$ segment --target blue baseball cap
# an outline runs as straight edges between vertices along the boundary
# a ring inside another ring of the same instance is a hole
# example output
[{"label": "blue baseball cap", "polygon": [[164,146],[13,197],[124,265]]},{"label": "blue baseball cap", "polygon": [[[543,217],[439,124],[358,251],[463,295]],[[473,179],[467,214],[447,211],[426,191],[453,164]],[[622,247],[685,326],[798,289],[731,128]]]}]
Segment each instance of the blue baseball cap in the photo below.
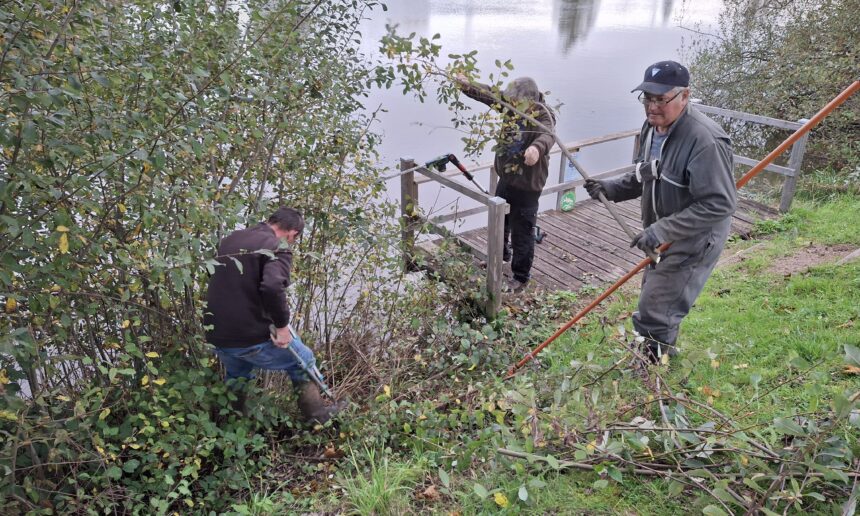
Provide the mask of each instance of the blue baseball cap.
[{"label": "blue baseball cap", "polygon": [[632,92],[639,90],[649,94],[658,95],[662,95],[677,87],[689,87],[689,72],[686,67],[674,61],[661,61],[649,66],[645,71],[643,82],[631,91]]}]

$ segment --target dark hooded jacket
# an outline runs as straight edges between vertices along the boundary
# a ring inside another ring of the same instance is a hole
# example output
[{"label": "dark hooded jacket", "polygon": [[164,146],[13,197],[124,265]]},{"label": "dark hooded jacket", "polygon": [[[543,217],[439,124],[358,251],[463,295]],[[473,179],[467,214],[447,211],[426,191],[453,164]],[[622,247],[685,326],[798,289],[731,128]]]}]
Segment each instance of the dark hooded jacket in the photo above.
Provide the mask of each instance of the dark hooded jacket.
[{"label": "dark hooded jacket", "polygon": [[[502,111],[504,119],[502,131],[494,148],[495,153],[494,168],[499,178],[499,191],[519,190],[539,195],[546,183],[548,176],[549,152],[555,142],[553,135],[536,126],[510,110],[500,106],[493,95],[494,91],[486,84],[473,84],[462,88],[463,93],[472,98]],[[521,77],[512,81],[503,92],[495,94],[505,102],[528,114],[553,131],[556,119],[552,110],[545,104],[545,100],[535,81],[528,77]],[[535,145],[541,154],[538,160],[533,166],[525,166],[523,154],[531,145]]]},{"label": "dark hooded jacket", "polygon": [[218,249],[218,265],[210,279],[207,295],[207,308],[204,314],[207,341],[218,347],[248,347],[269,340],[271,323],[280,329],[288,324],[290,312],[287,305],[285,289],[289,286],[292,263],[292,252],[282,247],[272,228],[264,222],[252,227],[236,231],[221,240]]}]

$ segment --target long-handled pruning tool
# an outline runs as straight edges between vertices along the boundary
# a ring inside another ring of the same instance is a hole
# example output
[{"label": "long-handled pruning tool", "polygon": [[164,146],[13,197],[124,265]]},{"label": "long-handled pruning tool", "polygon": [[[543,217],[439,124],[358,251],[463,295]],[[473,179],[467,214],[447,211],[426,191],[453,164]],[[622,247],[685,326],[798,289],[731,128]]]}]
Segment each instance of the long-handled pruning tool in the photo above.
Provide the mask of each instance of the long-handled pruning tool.
[{"label": "long-handled pruning tool", "polygon": [[[320,391],[333,401],[337,401],[334,395],[326,384],[321,373],[315,364],[309,366],[294,348],[293,343],[298,339],[298,335],[291,325],[287,325],[293,338],[286,348],[290,352],[301,368],[307,374],[311,381],[319,387]],[[278,332],[274,325],[269,325],[270,333],[274,343]]]},{"label": "long-handled pruning tool", "polygon": [[440,172],[444,172],[448,162],[452,164],[485,195],[489,195],[488,191],[483,188],[475,179],[474,177],[456,157],[454,154],[445,154],[424,163],[426,168],[434,168]]}]

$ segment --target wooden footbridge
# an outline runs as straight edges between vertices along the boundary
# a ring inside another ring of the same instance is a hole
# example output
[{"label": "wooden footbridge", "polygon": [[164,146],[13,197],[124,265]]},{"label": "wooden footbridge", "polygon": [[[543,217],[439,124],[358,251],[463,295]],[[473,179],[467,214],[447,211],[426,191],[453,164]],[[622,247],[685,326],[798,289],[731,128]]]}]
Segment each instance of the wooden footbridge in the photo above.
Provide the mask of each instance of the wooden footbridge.
[{"label": "wooden footbridge", "polygon": [[[401,213],[403,224],[404,259],[409,266],[415,253],[415,234],[418,227],[428,227],[437,234],[455,238],[486,265],[487,289],[491,296],[485,310],[493,315],[500,308],[502,282],[511,269],[502,262],[502,235],[505,215],[510,209],[503,199],[494,196],[496,176],[490,173],[490,196],[452,178],[461,175],[459,171],[440,172],[417,166],[412,159],[401,159]],[[560,211],[561,195],[584,184],[582,179],[565,181],[566,158],[561,157],[557,184],[545,188],[542,195],[557,195],[556,209],[538,214],[538,225],[547,235],[536,247],[531,281],[544,289],[575,291],[586,285],[596,286],[615,281],[630,270],[645,257],[639,250],[629,248],[629,239],[603,205],[589,199],[579,202],[569,211]],[[796,187],[806,143],[805,135],[793,145],[787,166],[769,165],[766,169],[785,177],[779,209],[746,199],[740,199],[732,224],[733,234],[747,236],[756,222],[776,217],[789,209]],[[427,219],[419,213],[419,184],[434,181],[478,202],[478,207],[451,214]],[[751,123],[763,124],[787,130],[796,130],[806,121],[792,122],[696,104],[696,108],[706,113]],[[588,146],[629,138],[633,139],[632,154],[638,149],[638,129],[567,144],[568,151],[574,152]],[[485,212],[487,216],[487,226],[455,235],[441,224]],[[615,205],[622,218],[633,228],[641,229],[640,201],[636,199]],[[617,176],[633,169],[632,164],[618,168],[591,174],[594,179]],[[735,154],[735,166],[753,166],[757,161]],[[491,169],[489,164],[470,169],[473,174]]]}]

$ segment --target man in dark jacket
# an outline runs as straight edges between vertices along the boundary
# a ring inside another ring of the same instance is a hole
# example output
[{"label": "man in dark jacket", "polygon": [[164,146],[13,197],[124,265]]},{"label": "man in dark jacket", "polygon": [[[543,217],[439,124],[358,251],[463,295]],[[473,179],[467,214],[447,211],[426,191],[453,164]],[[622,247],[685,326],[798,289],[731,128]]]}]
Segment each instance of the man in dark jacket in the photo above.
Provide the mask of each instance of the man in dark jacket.
[{"label": "man in dark jacket", "polygon": [[[494,169],[499,178],[495,194],[506,200],[510,207],[510,212],[505,218],[503,260],[511,262],[513,281],[507,286],[507,290],[516,292],[522,290],[529,280],[534,256],[535,230],[540,196],[548,178],[549,152],[555,142],[552,134],[538,127],[509,109],[501,107],[504,118],[502,131],[494,148],[495,154]],[[492,107],[500,108],[499,99],[534,118],[547,128],[554,131],[555,115],[545,103],[544,97],[534,80],[528,77],[515,78],[503,92],[496,93],[487,85],[470,82],[464,75],[460,74],[455,78],[458,87],[468,96]]]},{"label": "man in dark jacket", "polygon": [[730,138],[716,123],[689,105],[689,73],[685,67],[674,61],[663,61],[647,67],[643,82],[632,91],[641,91],[639,98],[645,108],[647,117],[640,134],[640,148],[634,171],[613,180],[587,180],[585,186],[590,196],[596,199],[601,190],[608,199],[616,202],[641,197],[641,213],[644,229],[630,244],[644,251],[656,249],[661,243],[672,242],[671,247],[663,253],[658,264],[653,264],[645,270],[637,311],[633,315],[634,329],[645,339],[645,353],[652,362],[660,361],[663,355],[674,355],[679,326],[703,288],[726,242],[736,204],[736,190],[732,174],[733,156]]},{"label": "man in dark jacket", "polygon": [[[203,315],[207,341],[216,346],[215,351],[226,368],[226,380],[237,393],[237,409],[244,412],[245,390],[235,381],[254,378],[251,373],[254,368],[286,371],[297,390],[299,408],[306,419],[323,423],[340,409],[342,405],[326,406],[322,399],[318,385],[312,382],[288,348],[295,350],[309,368],[315,365],[314,354],[288,326],[290,314],[285,291],[289,284],[292,265],[292,253],[289,247],[281,243],[293,244],[303,230],[304,222],[302,215],[294,209],[282,207],[269,217],[267,221],[252,227],[235,231],[220,241],[218,251],[219,265],[210,279],[207,295],[207,312]],[[270,325],[276,329],[273,335],[270,331]]]}]

